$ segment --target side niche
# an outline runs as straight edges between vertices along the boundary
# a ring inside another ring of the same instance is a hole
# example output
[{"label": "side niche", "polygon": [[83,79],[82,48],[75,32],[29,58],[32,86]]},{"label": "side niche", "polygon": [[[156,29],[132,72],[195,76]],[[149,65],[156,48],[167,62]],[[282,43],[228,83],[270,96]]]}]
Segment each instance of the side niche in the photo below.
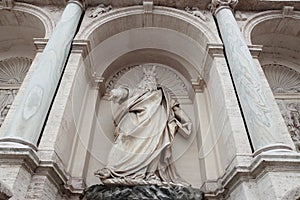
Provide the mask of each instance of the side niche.
[{"label": "side niche", "polygon": [[20,86],[22,83],[31,65],[32,61],[32,59],[23,57],[13,57],[11,58],[5,59],[0,61],[0,126],[2,126],[4,120],[16,96]]},{"label": "side niche", "polygon": [[114,88],[119,85],[126,85],[132,88],[136,86],[140,82],[143,75],[143,67],[151,67],[154,65],[156,65],[157,79],[158,84],[163,87],[168,89],[178,100],[192,100],[193,96],[191,91],[193,90],[186,81],[184,77],[183,77],[174,70],[167,66],[159,64],[155,64],[150,63],[148,64],[138,65],[125,67],[117,72],[112,76],[108,78],[105,86],[106,94]]}]

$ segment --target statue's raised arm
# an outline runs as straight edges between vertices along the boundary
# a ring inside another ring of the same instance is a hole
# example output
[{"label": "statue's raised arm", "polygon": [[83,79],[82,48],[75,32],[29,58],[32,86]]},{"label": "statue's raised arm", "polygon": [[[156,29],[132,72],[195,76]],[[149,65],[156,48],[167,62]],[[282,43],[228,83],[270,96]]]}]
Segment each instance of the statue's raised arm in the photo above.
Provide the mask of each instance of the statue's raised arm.
[{"label": "statue's raised arm", "polygon": [[119,86],[118,88],[111,90],[109,99],[119,104],[119,108],[114,115],[115,131],[115,140],[112,148],[108,156],[107,166],[95,173],[104,184],[133,185],[141,185],[154,184],[158,185],[165,184],[185,184],[177,174],[175,167],[172,163],[172,152],[171,145],[176,133],[179,132],[186,136],[190,135],[192,126],[191,121],[187,115],[182,111],[178,103],[167,90],[159,86],[156,79],[156,69],[155,66],[151,68],[143,68],[144,74],[136,88],[130,89],[124,86]]}]

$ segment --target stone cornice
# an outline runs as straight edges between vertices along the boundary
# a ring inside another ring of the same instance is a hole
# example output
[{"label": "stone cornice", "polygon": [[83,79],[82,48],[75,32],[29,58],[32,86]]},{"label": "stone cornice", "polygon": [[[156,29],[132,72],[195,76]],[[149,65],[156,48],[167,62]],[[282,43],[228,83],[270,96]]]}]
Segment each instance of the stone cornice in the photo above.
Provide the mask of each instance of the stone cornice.
[{"label": "stone cornice", "polygon": [[[243,11],[253,11],[276,10],[281,10],[285,6],[293,6],[295,11],[300,9],[300,0],[292,0],[288,1],[282,0],[250,0],[252,1],[246,0],[239,0],[239,2],[235,9]],[[153,6],[160,6],[171,7],[183,10],[186,6],[193,7],[197,7],[201,10],[207,10],[208,5],[211,3],[211,0],[189,0],[185,1],[181,0],[175,1],[153,0]],[[22,2],[39,6],[47,6],[51,5],[56,6],[65,6],[67,0],[42,0],[44,1],[38,0],[13,0],[16,2]],[[130,0],[126,0],[118,1],[120,0],[109,1],[108,0],[100,2],[106,4],[111,4],[114,8],[118,8],[139,5],[143,5],[143,0],[136,0],[134,1]],[[85,6],[87,7],[87,5],[92,7],[100,4],[98,0],[86,0]]]},{"label": "stone cornice", "polygon": [[75,184],[72,181],[74,178],[70,176],[64,171],[63,167],[58,164],[53,160],[41,160],[37,152],[31,148],[25,145],[12,142],[0,142],[0,164],[5,164],[10,163],[18,164],[24,166],[29,173],[37,175],[44,175],[55,184],[57,188],[63,189],[63,192],[69,195],[80,195],[83,191],[85,184],[81,178],[77,178],[79,183],[83,184]]},{"label": "stone cornice", "polygon": [[285,172],[287,171],[296,173],[300,175],[300,154],[293,152],[276,151],[272,152],[263,153],[253,158],[251,155],[236,156],[238,157],[234,159],[239,161],[233,161],[234,166],[229,167],[221,178],[217,180],[208,180],[202,185],[201,189],[205,192],[205,196],[207,197],[219,199],[225,196],[239,184],[243,181],[248,180],[254,179],[258,180],[262,177],[269,172]]},{"label": "stone cornice", "polygon": [[[74,53],[81,53],[84,59],[85,58],[86,58],[91,50],[91,48],[90,41],[86,40],[73,40],[72,45],[71,52]],[[47,44],[48,40],[49,39],[43,38],[34,38],[34,44],[38,52],[42,52]]]}]

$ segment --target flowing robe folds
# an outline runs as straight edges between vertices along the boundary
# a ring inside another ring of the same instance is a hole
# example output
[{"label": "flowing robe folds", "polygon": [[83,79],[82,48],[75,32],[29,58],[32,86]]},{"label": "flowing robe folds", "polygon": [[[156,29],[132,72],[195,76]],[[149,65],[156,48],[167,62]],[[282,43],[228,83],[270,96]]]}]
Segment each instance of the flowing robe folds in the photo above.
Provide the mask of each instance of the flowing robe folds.
[{"label": "flowing robe folds", "polygon": [[160,87],[156,90],[152,91],[139,90],[139,89],[133,91],[124,102],[121,103],[114,120],[116,126],[115,133],[115,140],[108,158],[108,162],[106,167],[94,173],[100,177],[101,181],[106,184],[122,184],[126,185],[147,184],[155,184],[168,183],[181,184],[185,183],[178,176],[174,165],[172,165],[172,159],[171,144],[173,140],[182,119],[178,119],[178,115],[175,111],[180,109],[177,101],[171,98],[169,94]]}]

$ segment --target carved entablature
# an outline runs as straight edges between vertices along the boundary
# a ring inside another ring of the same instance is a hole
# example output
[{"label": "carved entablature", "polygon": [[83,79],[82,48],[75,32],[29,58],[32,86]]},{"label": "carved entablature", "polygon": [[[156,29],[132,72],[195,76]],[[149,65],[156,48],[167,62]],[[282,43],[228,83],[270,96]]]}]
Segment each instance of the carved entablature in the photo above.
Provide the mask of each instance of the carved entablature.
[{"label": "carved entablature", "polygon": [[292,69],[282,65],[278,64],[269,64],[262,66],[263,69],[266,77],[271,88],[274,94],[279,93],[299,93],[300,91],[300,73]]},{"label": "carved entablature", "polygon": [[163,87],[168,90],[178,99],[190,99],[189,90],[190,90],[183,79],[180,75],[170,68],[160,64],[143,64],[138,66],[131,66],[123,68],[108,79],[105,86],[106,88],[106,94],[114,88],[119,85],[126,85],[132,88],[136,87],[141,80],[143,76],[143,67],[151,67],[154,65],[156,65],[157,83],[158,81],[159,86]]},{"label": "carved entablature", "polygon": [[300,152],[300,100],[298,99],[292,99],[294,100],[289,99],[286,100],[277,100],[277,104],[278,104],[280,110],[286,124],[289,132],[298,152]]},{"label": "carved entablature", "polygon": [[21,84],[23,81],[29,69],[32,62],[32,60],[28,58],[22,57],[13,57],[0,61],[0,126],[1,126],[12,104]]},{"label": "carved entablature", "polygon": [[213,14],[216,14],[220,9],[225,8],[229,8],[234,9],[238,2],[238,0],[212,0],[209,6],[209,8]]}]

